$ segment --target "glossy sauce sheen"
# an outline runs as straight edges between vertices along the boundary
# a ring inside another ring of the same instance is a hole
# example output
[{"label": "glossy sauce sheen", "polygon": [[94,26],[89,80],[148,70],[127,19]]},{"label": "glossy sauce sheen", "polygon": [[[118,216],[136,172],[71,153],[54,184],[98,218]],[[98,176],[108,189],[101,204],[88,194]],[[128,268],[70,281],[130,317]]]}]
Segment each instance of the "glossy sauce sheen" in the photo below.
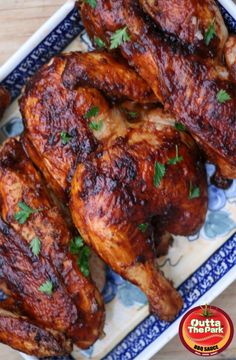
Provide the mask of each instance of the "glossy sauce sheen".
[{"label": "glossy sauce sheen", "polygon": [[[150,19],[147,21],[137,1],[118,1],[98,0],[95,10],[85,3],[81,4],[81,15],[87,31],[92,39],[96,36],[104,40],[109,47],[111,35],[117,30],[126,27],[131,39],[119,46],[122,54],[152,88],[158,99],[164,104],[165,108],[173,113],[179,121],[185,125],[206,154],[209,160],[216,164],[221,175],[227,178],[236,178],[236,87],[227,69],[219,63],[203,59],[197,55],[192,55],[156,31],[150,24]],[[218,103],[217,96],[220,90],[225,90],[232,99],[224,103]]]},{"label": "glossy sauce sheen", "polygon": [[[20,106],[26,129],[24,134],[25,144],[30,156],[45,175],[47,180],[52,186],[57,195],[63,198],[71,180],[76,164],[87,158],[98,146],[97,140],[88,126],[89,120],[83,116],[94,106],[99,106],[101,116],[109,110],[107,102],[97,89],[105,92],[113,99],[129,99],[140,102],[152,102],[156,99],[151,89],[136,73],[125,64],[115,59],[110,55],[97,52],[92,54],[73,53],[73,55],[56,57],[49,65],[44,67],[29,81],[24,94],[20,102]],[[71,135],[72,139],[67,144],[63,146],[60,135],[63,131]]]},{"label": "glossy sauce sheen", "polygon": [[[1,241],[1,273],[0,278],[4,279],[17,300],[17,305],[20,311],[28,316],[39,325],[48,328],[64,333],[82,348],[87,348],[99,337],[102,330],[104,318],[104,308],[100,294],[90,280],[82,275],[79,269],[75,258],[70,255],[68,251],[70,240],[77,234],[69,226],[64,219],[65,218],[50,197],[43,180],[26,155],[19,141],[15,139],[9,139],[2,147],[0,153],[0,206],[1,216],[5,222],[1,223],[0,237]],[[23,202],[33,209],[41,209],[40,211],[30,215],[29,219],[22,225],[16,221],[15,215],[19,210],[18,203]],[[38,257],[33,254],[29,246],[35,236],[41,240],[41,251]],[[52,282],[54,291],[50,297],[43,293],[38,288],[48,280]]]},{"label": "glossy sauce sheen", "polygon": [[[152,311],[163,319],[172,320],[182,307],[182,300],[170,283],[155,266],[156,253],[153,238],[155,232],[151,225],[146,233],[142,233],[138,227],[141,223],[151,223],[155,219],[157,231],[160,237],[167,232],[185,235],[195,233],[203,224],[207,208],[207,187],[204,167],[195,145],[189,135],[177,132],[170,124],[174,124],[174,119],[155,106],[143,108],[133,102],[145,103],[156,101],[148,85],[131,69],[108,53],[95,51],[88,54],[69,54],[55,58],[36,75],[27,86],[20,103],[26,129],[24,136],[25,145],[31,157],[47,178],[48,182],[55,191],[55,180],[62,192],[70,188],[70,175],[75,171],[72,182],[70,208],[74,222],[86,242],[95,249],[99,256],[117,272],[140,287],[148,297]],[[158,189],[153,185],[155,163],[167,164],[168,160],[176,155],[176,146],[184,160],[173,166],[167,165],[166,175]],[[123,106],[137,107],[139,112],[136,121],[131,122]],[[71,140],[64,147],[58,137],[63,128],[72,135]],[[87,139],[94,146],[87,148],[88,152],[73,151],[73,146],[79,146]],[[200,195],[195,199],[189,199],[189,184],[199,187]],[[94,106],[99,107],[99,115],[88,120],[85,115]],[[91,130],[89,122],[102,120],[101,130]],[[50,143],[51,131],[57,131],[57,141]],[[64,183],[58,183],[59,174]],[[49,177],[47,169],[53,169]],[[128,98],[126,105],[121,102]]]}]

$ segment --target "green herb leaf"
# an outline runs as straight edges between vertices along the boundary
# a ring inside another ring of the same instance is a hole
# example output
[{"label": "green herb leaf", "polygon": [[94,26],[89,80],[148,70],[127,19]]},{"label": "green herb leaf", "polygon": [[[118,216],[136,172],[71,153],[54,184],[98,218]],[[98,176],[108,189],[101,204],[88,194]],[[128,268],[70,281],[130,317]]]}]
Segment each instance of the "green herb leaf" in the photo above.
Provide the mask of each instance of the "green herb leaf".
[{"label": "green herb leaf", "polygon": [[137,112],[126,110],[128,109],[124,109],[125,112],[130,118],[135,119],[137,118],[138,114]]},{"label": "green herb leaf", "polygon": [[208,46],[213,38],[215,37],[213,36],[217,36],[216,35],[215,20],[215,18],[209,26],[206,32],[205,31],[204,40],[206,45]]},{"label": "green herb leaf", "polygon": [[78,255],[79,254],[81,249],[84,245],[84,241],[83,241],[82,237],[78,236],[74,238],[73,238],[70,243],[70,250],[71,254],[76,255]]},{"label": "green herb leaf", "polygon": [[146,223],[142,223],[144,224],[141,224],[138,226],[139,230],[143,233],[145,233],[149,225]]},{"label": "green herb leaf", "polygon": [[127,27],[123,27],[125,28],[119,29],[112,35],[110,39],[111,41],[110,49],[115,49],[117,48],[124,43],[128,41],[130,41],[130,37],[127,30]]},{"label": "green herb leaf", "polygon": [[38,237],[34,237],[29,246],[32,251],[32,252],[35,256],[39,256],[41,249],[41,242],[39,238]]},{"label": "green herb leaf", "polygon": [[86,246],[84,246],[81,250],[78,259],[78,265],[81,271],[84,275],[84,276],[88,277],[90,273],[89,268],[89,263],[90,249]]},{"label": "green herb leaf", "polygon": [[175,124],[176,131],[177,130],[181,132],[185,132],[186,131],[186,127],[182,124],[177,122]]},{"label": "green herb leaf", "polygon": [[85,245],[83,240],[82,237],[78,236],[71,240],[70,245],[70,251],[72,255],[77,255],[77,262],[79,267],[81,271],[86,277],[89,276],[90,271],[89,270],[89,261],[90,249]]},{"label": "green herb leaf", "polygon": [[178,157],[180,156],[179,155],[178,151],[179,153],[178,146],[177,144],[176,147],[176,154],[175,158],[169,159],[168,162],[169,165],[176,165],[178,163],[183,161],[183,156]]},{"label": "green herb leaf", "polygon": [[158,162],[155,162],[154,173],[154,185],[157,189],[158,188],[160,184],[162,179],[165,175],[166,171],[166,169],[165,165]]},{"label": "green herb leaf", "polygon": [[86,3],[89,4],[92,8],[96,8],[97,4],[97,1],[95,0],[82,0]]},{"label": "green herb leaf", "polygon": [[100,109],[96,106],[94,107],[93,107],[84,115],[85,119],[89,119],[93,117],[97,117],[99,115]]},{"label": "green herb leaf", "polygon": [[72,136],[68,134],[69,133],[63,131],[60,135],[61,139],[63,145],[67,145],[70,141],[72,138]]},{"label": "green herb leaf", "polygon": [[94,41],[98,48],[102,48],[106,47],[106,45],[104,41],[100,38],[99,37],[95,37],[94,40]]},{"label": "green herb leaf", "polygon": [[103,123],[102,119],[101,121],[100,119],[98,123],[94,121],[90,122],[89,127],[90,129],[96,131],[100,131],[102,127]]},{"label": "green herb leaf", "polygon": [[190,181],[189,195],[189,199],[191,200],[197,198],[201,197],[200,196],[200,188],[198,187],[193,187],[192,181],[191,183]]},{"label": "green herb leaf", "polygon": [[49,280],[46,281],[46,282],[42,284],[39,288],[39,291],[49,296],[51,296],[53,292],[53,285],[51,281]]},{"label": "green herb leaf", "polygon": [[224,103],[230,100],[231,100],[231,96],[224,90],[222,89],[218,92],[217,97],[217,99],[219,103]]},{"label": "green herb leaf", "polygon": [[26,203],[21,201],[21,202],[18,203],[18,206],[21,210],[17,213],[14,216],[15,220],[21,225],[25,223],[30,216],[32,214],[43,210],[39,209],[33,209],[29,207]]}]

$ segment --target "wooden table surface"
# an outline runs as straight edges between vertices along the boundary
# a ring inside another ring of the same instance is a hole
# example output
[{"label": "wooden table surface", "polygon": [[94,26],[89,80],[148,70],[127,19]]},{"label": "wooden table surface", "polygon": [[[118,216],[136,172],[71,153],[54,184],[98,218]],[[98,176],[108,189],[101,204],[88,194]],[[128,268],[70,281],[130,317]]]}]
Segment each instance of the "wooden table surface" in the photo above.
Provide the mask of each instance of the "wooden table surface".
[{"label": "wooden table surface", "polygon": [[[46,19],[52,15],[64,2],[63,0],[0,0],[0,66],[38,29],[40,25],[44,23]],[[185,350],[177,337],[155,356],[153,360],[184,360],[196,359],[196,357]],[[231,315],[234,324],[236,324],[236,283],[233,283],[214,303],[215,305],[221,307]],[[21,358],[19,354],[5,346],[0,345],[0,360],[20,360]],[[215,360],[221,359],[236,360],[236,344],[235,339],[229,349],[219,356],[214,357]]]}]

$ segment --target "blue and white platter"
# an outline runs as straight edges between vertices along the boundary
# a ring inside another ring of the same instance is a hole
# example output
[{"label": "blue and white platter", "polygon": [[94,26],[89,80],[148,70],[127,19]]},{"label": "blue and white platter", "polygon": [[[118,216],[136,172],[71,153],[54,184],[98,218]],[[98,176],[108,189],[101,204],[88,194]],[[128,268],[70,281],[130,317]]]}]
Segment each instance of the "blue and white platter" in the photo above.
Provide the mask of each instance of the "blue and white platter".
[{"label": "blue and white platter", "polygon": [[[168,255],[159,260],[159,265],[168,278],[172,280],[184,299],[184,307],[178,318],[172,323],[167,323],[149,314],[146,297],[139,289],[124,280],[108,268],[106,274],[106,283],[103,290],[103,294],[106,305],[106,317],[105,332],[106,336],[85,352],[75,348],[71,356],[59,358],[60,360],[79,359],[129,360],[136,359],[144,360],[148,359],[161,349],[178,331],[178,327],[182,316],[189,308],[202,304],[209,303],[236,279],[236,179],[228,191],[221,190],[209,184],[209,208],[205,224],[199,233],[189,238],[181,237],[176,237]],[[11,93],[13,101],[0,124],[0,143],[8,137],[20,134],[23,128],[17,102],[17,98],[27,80],[31,76],[46,62],[61,51],[79,50],[86,51],[91,45],[85,32],[78,12],[74,6],[74,0],[68,0],[65,5],[46,22],[9,61],[0,68],[0,80]],[[220,6],[230,33],[236,33],[236,3],[232,0],[220,0]],[[214,165],[207,165],[208,177],[214,170]],[[26,360],[35,360],[35,358],[22,354]]]}]

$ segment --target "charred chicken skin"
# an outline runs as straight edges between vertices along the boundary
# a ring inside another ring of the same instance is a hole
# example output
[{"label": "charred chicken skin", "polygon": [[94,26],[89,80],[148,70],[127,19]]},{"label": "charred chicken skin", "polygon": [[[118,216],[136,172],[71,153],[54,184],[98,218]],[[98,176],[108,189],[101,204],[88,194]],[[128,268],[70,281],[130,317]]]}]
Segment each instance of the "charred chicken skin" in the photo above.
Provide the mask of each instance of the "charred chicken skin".
[{"label": "charred chicken skin", "polygon": [[[107,47],[114,48],[118,47],[123,55],[152,88],[158,100],[164,104],[165,109],[173,113],[177,120],[184,124],[193,137],[204,151],[208,159],[217,165],[218,172],[222,177],[230,179],[236,178],[236,87],[227,68],[221,65],[217,60],[213,62],[202,58],[195,54],[190,54],[182,47],[156,30],[146,18],[142,8],[138,1],[128,0],[97,0],[95,9],[85,2],[80,3],[81,15],[87,31],[91,38],[99,38],[105,43]],[[140,1],[147,11],[147,3],[152,7],[152,18],[156,21],[156,10],[152,2]]]},{"label": "charred chicken skin", "polygon": [[[213,56],[217,56],[221,55],[228,36],[228,32],[219,9],[214,0],[203,0],[199,1],[195,0],[176,0],[172,1],[158,0],[138,0],[143,9],[150,15],[161,30],[175,37],[188,47],[189,51],[197,51],[203,55]],[[209,41],[209,33],[214,28],[214,38]]]},{"label": "charred chicken skin", "polygon": [[[94,248],[98,255],[118,273],[141,288],[148,297],[152,311],[163,319],[173,320],[183,305],[181,298],[172,285],[154,265],[156,255],[153,238],[153,223],[160,234],[169,233],[187,235],[196,232],[204,222],[207,206],[207,187],[204,167],[192,138],[186,133],[180,133],[171,125],[174,121],[170,115],[164,113],[162,109],[151,106],[144,109],[133,102],[144,103],[153,102],[153,93],[143,80],[133,71],[107,53],[94,52],[86,54],[76,53],[56,57],[35,76],[27,85],[20,104],[25,126],[24,143],[31,158],[44,174],[52,188],[62,197],[66,193],[70,192],[70,209],[75,224],[87,244]],[[133,118],[128,106],[139,106],[139,113]],[[191,198],[191,189],[198,189],[198,196]],[[99,68],[99,72],[93,69]]]},{"label": "charred chicken skin", "polygon": [[[2,219],[0,225],[0,241],[1,261],[0,278],[4,280],[14,301],[6,303],[4,307],[13,310],[26,318],[23,322],[27,323],[28,317],[32,323],[32,331],[38,327],[42,329],[50,329],[48,337],[55,335],[59,338],[72,339],[64,341],[66,345],[72,341],[81,348],[87,348],[96,341],[101,334],[104,321],[104,311],[103,302],[98,291],[91,281],[81,273],[75,257],[69,253],[69,245],[76,233],[69,226],[47,190],[43,180],[30,161],[17,139],[9,139],[2,147],[0,151],[0,214]],[[3,341],[12,322],[17,324],[21,321],[21,317],[14,316],[9,318],[7,323],[0,319],[0,327]],[[51,349],[54,354],[68,353],[68,346],[63,348],[63,344],[56,350],[56,337]],[[32,250],[32,243],[35,239],[40,245],[40,253],[36,255]],[[50,293],[43,291],[42,285],[50,284]],[[32,354],[38,350],[32,347],[32,353],[28,347],[21,351]],[[27,334],[22,333],[22,341],[27,340]],[[22,220],[18,215],[27,216]],[[29,342],[34,338],[32,333]],[[22,214],[22,210],[27,213]],[[41,356],[40,352],[36,355]],[[29,333],[31,328],[29,324]]]}]

